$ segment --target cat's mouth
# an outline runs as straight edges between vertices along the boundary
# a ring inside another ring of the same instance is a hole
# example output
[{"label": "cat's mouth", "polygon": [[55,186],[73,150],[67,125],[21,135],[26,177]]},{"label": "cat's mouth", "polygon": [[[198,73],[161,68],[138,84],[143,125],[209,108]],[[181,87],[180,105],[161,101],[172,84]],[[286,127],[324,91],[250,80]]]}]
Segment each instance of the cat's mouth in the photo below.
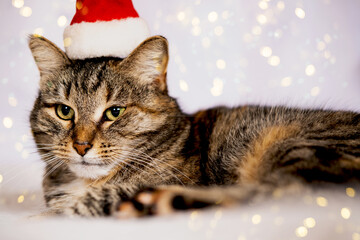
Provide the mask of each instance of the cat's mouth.
[{"label": "cat's mouth", "polygon": [[103,177],[108,175],[111,170],[113,166],[111,164],[101,163],[92,163],[88,162],[83,159],[81,162],[74,162],[70,164],[69,165],[70,170],[76,174],[79,177],[90,179],[95,179]]},{"label": "cat's mouth", "polygon": [[75,164],[86,166],[105,166],[108,164],[102,163],[90,163],[83,160],[82,162],[78,163]]}]

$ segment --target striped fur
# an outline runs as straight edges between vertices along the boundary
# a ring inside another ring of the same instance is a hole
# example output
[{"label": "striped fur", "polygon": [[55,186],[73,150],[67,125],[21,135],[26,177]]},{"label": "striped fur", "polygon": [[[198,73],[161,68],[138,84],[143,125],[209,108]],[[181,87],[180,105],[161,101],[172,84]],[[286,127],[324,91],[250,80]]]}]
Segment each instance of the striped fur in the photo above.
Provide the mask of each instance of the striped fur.
[{"label": "striped fur", "polygon": [[[39,152],[46,164],[43,186],[45,199],[51,213],[90,216],[104,216],[125,208],[128,200],[136,207],[141,197],[150,192],[152,199],[157,199],[159,212],[166,199],[171,203],[163,209],[184,209],[215,204],[226,198],[230,201],[247,201],[257,192],[266,192],[295,183],[306,182],[344,182],[360,179],[360,114],[354,112],[293,109],[279,106],[275,107],[245,106],[234,108],[219,107],[188,115],[181,111],[175,99],[168,95],[166,84],[166,68],[168,60],[167,41],[162,37],[154,37],[145,41],[125,59],[99,58],[80,60],[71,60],[53,44],[44,38],[30,37],[29,45],[41,73],[40,90],[30,117],[31,127]],[[56,104],[64,104],[74,109],[75,117],[70,121],[61,120],[55,113]],[[127,107],[124,113],[114,122],[105,121],[103,116],[106,109],[113,106]],[[76,138],[88,143],[92,147],[83,157],[75,152],[73,145]],[[147,209],[147,214],[153,213],[151,209]]]}]

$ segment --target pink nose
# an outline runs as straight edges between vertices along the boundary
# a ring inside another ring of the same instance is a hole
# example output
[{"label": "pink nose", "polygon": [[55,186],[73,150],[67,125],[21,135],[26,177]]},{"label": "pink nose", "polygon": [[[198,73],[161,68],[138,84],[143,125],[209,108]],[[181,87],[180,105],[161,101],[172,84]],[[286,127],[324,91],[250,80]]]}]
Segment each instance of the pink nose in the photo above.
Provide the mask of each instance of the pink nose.
[{"label": "pink nose", "polygon": [[73,146],[75,150],[76,150],[79,155],[84,156],[87,152],[88,150],[92,148],[92,145],[87,142],[81,142],[75,141],[77,142],[74,142]]}]

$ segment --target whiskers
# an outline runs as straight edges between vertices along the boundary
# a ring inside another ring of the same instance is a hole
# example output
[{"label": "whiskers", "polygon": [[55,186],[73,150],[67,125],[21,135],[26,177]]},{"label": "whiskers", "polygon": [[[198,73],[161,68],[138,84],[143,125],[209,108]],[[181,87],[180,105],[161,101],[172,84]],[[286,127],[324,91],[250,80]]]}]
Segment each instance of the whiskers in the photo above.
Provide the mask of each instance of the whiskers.
[{"label": "whiskers", "polygon": [[49,167],[45,168],[45,172],[43,178],[45,178],[51,174],[56,170],[62,166],[66,161],[62,160],[64,159],[59,158],[56,156],[50,156],[44,161],[46,161]]},{"label": "whiskers", "polygon": [[162,179],[162,185],[174,180],[181,185],[185,185],[185,183],[179,178],[182,177],[193,184],[195,182],[191,179],[179,169],[165,161],[150,156],[144,152],[134,148],[127,147],[121,146],[123,147],[111,148],[115,152],[111,158],[114,164],[121,164],[128,167],[148,177],[151,172],[155,174]]}]

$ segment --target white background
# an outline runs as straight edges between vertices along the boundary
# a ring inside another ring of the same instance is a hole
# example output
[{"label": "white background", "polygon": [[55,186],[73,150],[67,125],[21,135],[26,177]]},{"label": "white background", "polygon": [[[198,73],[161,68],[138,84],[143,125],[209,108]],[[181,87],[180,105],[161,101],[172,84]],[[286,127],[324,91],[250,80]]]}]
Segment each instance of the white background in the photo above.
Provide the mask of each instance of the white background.
[{"label": "white background", "polygon": [[[340,109],[360,110],[360,13],[360,1],[355,0],[281,1],[276,0],[266,1],[226,0],[222,1],[210,0],[190,0],[176,1],[154,0],[134,0],[134,4],[140,15],[146,19],[153,35],[160,34],[168,38],[170,45],[170,60],[168,72],[168,83],[171,95],[177,98],[182,108],[189,113],[199,109],[222,104],[231,106],[243,104],[262,104],[271,105],[278,104],[307,107],[322,107]],[[0,50],[0,145],[2,152],[1,161],[29,161],[38,157],[28,153],[34,150],[31,146],[28,118],[38,87],[38,72],[27,46],[27,35],[35,32],[43,34],[63,49],[62,36],[64,27],[68,25],[75,11],[74,0],[22,1],[0,1],[0,23],[1,27]],[[263,47],[270,47],[271,57],[262,56]],[[31,9],[31,16],[23,17],[29,13],[27,6]]]}]

